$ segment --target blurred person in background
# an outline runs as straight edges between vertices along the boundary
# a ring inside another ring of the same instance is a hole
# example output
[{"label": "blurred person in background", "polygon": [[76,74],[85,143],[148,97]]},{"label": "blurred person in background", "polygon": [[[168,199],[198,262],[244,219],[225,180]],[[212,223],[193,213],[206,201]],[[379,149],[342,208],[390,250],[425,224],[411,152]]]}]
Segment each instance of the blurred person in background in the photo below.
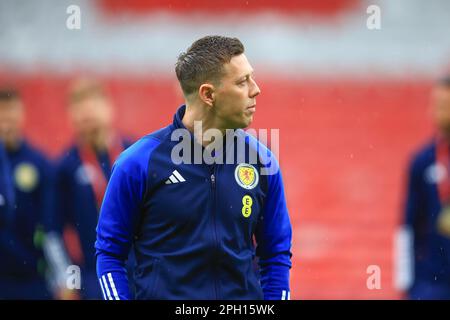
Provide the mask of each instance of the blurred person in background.
[{"label": "blurred person in background", "polygon": [[9,224],[9,221],[12,215],[11,213],[13,209],[14,197],[14,189],[11,177],[10,170],[10,166],[4,146],[3,142],[0,139],[0,229],[3,231],[5,227]]},{"label": "blurred person in background", "polygon": [[450,74],[438,81],[433,88],[431,98],[433,119],[436,125],[437,133],[428,144],[424,146],[413,156],[409,167],[406,200],[403,223],[396,240],[396,286],[405,292],[407,298],[425,300],[450,299]]},{"label": "blurred person in background", "polygon": [[[12,247],[11,239],[13,239],[11,229],[14,205],[14,188],[11,176],[11,171],[5,148],[3,143],[0,139],[0,257],[2,257],[3,261],[0,265],[0,299],[4,299],[9,297],[8,294],[9,284],[11,280],[10,275],[11,271],[9,266],[11,260],[20,261],[20,257],[16,256]],[[25,251],[25,257],[26,255],[26,249]]]},{"label": "blurred person in background", "polygon": [[[83,78],[75,80],[71,85],[68,94],[68,114],[75,132],[75,140],[73,144],[62,156],[58,162],[56,178],[57,196],[57,211],[59,223],[59,229],[63,232],[67,250],[72,262],[81,268],[81,299],[103,299],[96,274],[95,251],[94,247],[99,210],[111,171],[111,167],[118,155],[131,144],[129,140],[122,138],[113,127],[113,107],[104,87],[98,82],[92,79]],[[132,257],[128,269],[131,274]]]},{"label": "blurred person in background", "polygon": [[[10,219],[12,216],[12,212],[14,208],[14,186],[12,181],[11,172],[11,166],[10,166],[3,141],[0,138],[0,232],[4,235],[5,228],[9,225]],[[5,238],[1,237],[0,240],[0,250],[5,249],[1,245],[5,243],[1,241]],[[3,99],[3,95],[0,90],[0,104]]]},{"label": "blurred person in background", "polygon": [[[7,160],[10,166],[8,174],[14,188],[15,202],[6,223],[2,216],[2,223],[7,233],[7,237],[3,232],[3,241],[7,247],[3,247],[0,277],[0,298],[13,299],[48,299],[52,297],[47,287],[46,276],[48,269],[43,249],[45,236],[45,226],[52,213],[52,168],[46,157],[25,139],[22,132],[25,116],[24,106],[19,93],[15,89],[3,88],[0,92],[0,139],[5,146]],[[0,202],[4,203],[3,192]]]}]

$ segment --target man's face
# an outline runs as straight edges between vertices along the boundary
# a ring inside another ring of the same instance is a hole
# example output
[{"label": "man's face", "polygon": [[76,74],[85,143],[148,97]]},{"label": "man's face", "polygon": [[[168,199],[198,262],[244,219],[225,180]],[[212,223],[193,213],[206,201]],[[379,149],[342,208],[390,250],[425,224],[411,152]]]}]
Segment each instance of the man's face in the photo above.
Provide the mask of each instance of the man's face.
[{"label": "man's face", "polygon": [[432,98],[432,102],[434,109],[434,117],[439,129],[445,133],[450,134],[450,87],[442,86],[437,86],[433,91]]},{"label": "man's face", "polygon": [[0,137],[7,145],[12,144],[19,138],[23,123],[24,119],[23,108],[21,101],[18,99],[7,101],[0,101]]},{"label": "man's face", "polygon": [[87,137],[94,135],[106,129],[111,125],[112,119],[112,109],[108,100],[100,96],[93,96],[82,100],[69,106],[69,114],[76,133],[82,136]]},{"label": "man's face", "polygon": [[253,116],[256,110],[256,96],[261,92],[253,77],[253,70],[245,55],[241,54],[232,58],[229,63],[224,65],[224,75],[215,91],[214,107],[213,112],[215,112],[216,117],[222,128],[229,129],[245,128],[249,126],[253,120]]}]

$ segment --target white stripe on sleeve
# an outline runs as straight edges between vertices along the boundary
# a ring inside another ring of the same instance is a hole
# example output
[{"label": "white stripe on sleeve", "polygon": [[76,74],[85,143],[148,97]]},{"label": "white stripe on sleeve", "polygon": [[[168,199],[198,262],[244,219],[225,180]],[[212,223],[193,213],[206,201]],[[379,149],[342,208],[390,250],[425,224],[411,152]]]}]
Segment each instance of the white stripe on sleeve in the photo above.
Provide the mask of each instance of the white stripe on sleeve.
[{"label": "white stripe on sleeve", "polygon": [[113,294],[116,300],[120,300],[118,294],[113,280],[112,275],[111,273],[106,274],[108,275],[108,279],[113,292]]},{"label": "white stripe on sleeve", "polygon": [[104,300],[107,300],[106,297],[102,282],[101,278],[99,278],[99,281],[101,288]]},{"label": "white stripe on sleeve", "polygon": [[397,232],[395,236],[394,251],[394,285],[396,289],[402,290],[406,290],[412,285],[414,278],[414,247],[413,232],[411,227],[407,226],[402,226]]},{"label": "white stripe on sleeve", "polygon": [[109,300],[113,300],[110,294],[110,293],[107,283],[105,276],[103,274],[102,278],[104,286],[105,289]]}]

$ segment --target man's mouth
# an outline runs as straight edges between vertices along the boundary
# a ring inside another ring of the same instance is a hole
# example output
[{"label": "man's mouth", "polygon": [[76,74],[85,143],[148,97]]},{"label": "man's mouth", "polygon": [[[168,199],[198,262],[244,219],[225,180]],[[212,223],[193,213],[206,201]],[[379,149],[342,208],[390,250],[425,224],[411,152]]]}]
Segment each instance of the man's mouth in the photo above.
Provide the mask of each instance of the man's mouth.
[{"label": "man's mouth", "polygon": [[256,110],[256,104],[254,104],[254,105],[247,107],[247,109],[253,112],[257,111]]}]

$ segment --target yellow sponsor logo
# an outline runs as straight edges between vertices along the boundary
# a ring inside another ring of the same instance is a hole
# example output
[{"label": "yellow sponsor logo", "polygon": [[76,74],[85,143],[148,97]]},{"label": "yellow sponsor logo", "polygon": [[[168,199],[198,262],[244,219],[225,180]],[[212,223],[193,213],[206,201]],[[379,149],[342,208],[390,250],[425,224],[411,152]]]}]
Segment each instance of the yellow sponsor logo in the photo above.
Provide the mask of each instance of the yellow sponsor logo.
[{"label": "yellow sponsor logo", "polygon": [[245,195],[242,199],[242,205],[243,203],[242,211],[242,215],[246,218],[250,217],[252,210],[253,199],[249,195]]},{"label": "yellow sponsor logo", "polygon": [[438,218],[438,231],[443,235],[447,237],[450,237],[450,208],[449,206],[445,206],[441,211]]},{"label": "yellow sponsor logo", "polygon": [[38,171],[34,165],[30,163],[22,163],[17,165],[14,172],[15,183],[18,189],[24,192],[30,192],[35,189],[38,183],[39,179],[39,175]]}]

